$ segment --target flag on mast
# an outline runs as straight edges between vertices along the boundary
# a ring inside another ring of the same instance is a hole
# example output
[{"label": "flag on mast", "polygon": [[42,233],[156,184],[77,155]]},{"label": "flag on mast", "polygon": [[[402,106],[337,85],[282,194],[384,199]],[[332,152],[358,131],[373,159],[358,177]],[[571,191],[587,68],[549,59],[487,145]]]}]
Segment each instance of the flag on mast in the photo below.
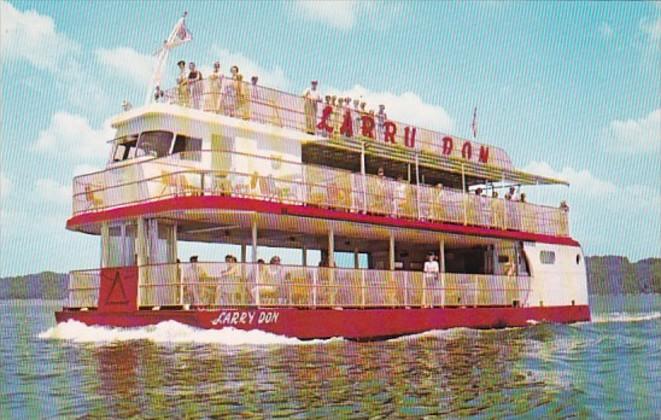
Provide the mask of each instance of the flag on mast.
[{"label": "flag on mast", "polygon": [[474,108],[473,118],[471,126],[473,132],[473,136],[475,140],[477,136],[477,107]]},{"label": "flag on mast", "polygon": [[192,35],[186,26],[185,19],[187,15],[186,11],[177,24],[170,37],[167,41],[165,46],[170,49],[190,41],[192,40]]}]

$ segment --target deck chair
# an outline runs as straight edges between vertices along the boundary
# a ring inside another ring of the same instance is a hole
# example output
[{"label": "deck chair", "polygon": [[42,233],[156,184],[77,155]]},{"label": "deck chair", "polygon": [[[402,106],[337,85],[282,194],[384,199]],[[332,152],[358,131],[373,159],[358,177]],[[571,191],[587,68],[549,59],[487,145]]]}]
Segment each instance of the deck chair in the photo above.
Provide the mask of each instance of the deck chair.
[{"label": "deck chair", "polygon": [[89,184],[85,186],[85,196],[86,200],[89,204],[89,205],[87,209],[97,210],[99,207],[103,206],[103,201],[101,197],[100,199],[92,189],[91,184],[90,186]]}]

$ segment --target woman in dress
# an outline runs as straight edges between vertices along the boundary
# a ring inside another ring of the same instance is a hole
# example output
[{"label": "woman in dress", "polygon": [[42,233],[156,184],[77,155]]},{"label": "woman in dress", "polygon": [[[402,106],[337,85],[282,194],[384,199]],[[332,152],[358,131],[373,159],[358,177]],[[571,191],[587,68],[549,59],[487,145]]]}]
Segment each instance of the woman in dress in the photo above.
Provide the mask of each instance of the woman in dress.
[{"label": "woman in dress", "polygon": [[202,75],[200,71],[196,69],[195,63],[191,62],[190,61],[189,66],[190,71],[188,75],[188,81],[190,88],[192,99],[192,106],[196,109],[200,109],[200,103],[203,92]]},{"label": "woman in dress", "polygon": [[220,113],[221,109],[221,95],[223,76],[220,70],[220,62],[215,62],[213,71],[208,78],[208,91],[205,98],[205,105],[204,110],[211,112]]},{"label": "woman in dress", "polygon": [[181,60],[177,63],[180,73],[177,79],[178,105],[188,107],[190,98],[188,80],[188,75],[186,71],[186,61]]}]

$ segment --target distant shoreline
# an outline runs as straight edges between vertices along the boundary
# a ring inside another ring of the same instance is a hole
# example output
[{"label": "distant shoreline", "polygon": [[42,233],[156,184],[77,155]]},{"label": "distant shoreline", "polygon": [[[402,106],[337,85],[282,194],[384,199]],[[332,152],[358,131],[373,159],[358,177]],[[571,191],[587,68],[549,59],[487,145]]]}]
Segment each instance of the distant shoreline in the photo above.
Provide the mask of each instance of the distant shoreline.
[{"label": "distant shoreline", "polygon": [[[585,259],[588,272],[588,287],[590,295],[599,296],[609,296],[639,294],[661,294],[661,258],[647,258],[634,263],[630,262],[627,257],[615,256],[592,256]],[[66,298],[66,291],[68,283],[68,274],[48,272],[10,277],[0,278],[0,300],[25,300],[29,299],[52,300],[62,300]]]}]

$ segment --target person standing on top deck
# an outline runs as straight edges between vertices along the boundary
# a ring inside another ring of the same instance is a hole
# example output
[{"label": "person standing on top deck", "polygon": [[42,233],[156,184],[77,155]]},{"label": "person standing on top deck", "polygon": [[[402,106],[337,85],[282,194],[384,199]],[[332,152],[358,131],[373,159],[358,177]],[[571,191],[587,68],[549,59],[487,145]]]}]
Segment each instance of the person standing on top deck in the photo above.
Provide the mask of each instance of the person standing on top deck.
[{"label": "person standing on top deck", "polygon": [[318,90],[317,91],[318,82],[317,80],[313,80],[309,89],[304,92],[303,96],[305,100],[304,107],[306,122],[306,132],[309,134],[314,134],[316,125],[318,103],[320,103],[321,99]]},{"label": "person standing on top deck", "polygon": [[387,116],[385,112],[385,105],[381,104],[380,106],[379,104],[379,110],[376,116],[377,121],[378,139],[383,141],[385,129],[385,123],[387,119]]},{"label": "person standing on top deck", "polygon": [[239,73],[239,67],[235,65],[230,68],[231,78],[232,82],[227,84],[225,88],[224,97],[224,110],[226,114],[231,117],[234,117],[237,110],[238,104],[239,91],[241,90],[241,82],[238,80],[242,80],[242,77]]},{"label": "person standing on top deck", "polygon": [[188,81],[190,88],[192,99],[192,106],[196,109],[200,109],[200,103],[203,92],[202,75],[200,71],[196,69],[196,64],[190,61],[189,66],[190,71],[188,75]]},{"label": "person standing on top deck", "polygon": [[205,98],[205,105],[204,110],[211,112],[220,113],[221,103],[221,97],[223,76],[220,70],[220,62],[215,62],[213,66],[213,72],[209,75],[207,87],[208,91]]},{"label": "person standing on top deck", "polygon": [[178,105],[186,107],[190,106],[189,105],[189,97],[190,99],[188,80],[188,74],[186,71],[186,61],[180,60],[177,64],[180,71],[178,78],[177,76]]}]

